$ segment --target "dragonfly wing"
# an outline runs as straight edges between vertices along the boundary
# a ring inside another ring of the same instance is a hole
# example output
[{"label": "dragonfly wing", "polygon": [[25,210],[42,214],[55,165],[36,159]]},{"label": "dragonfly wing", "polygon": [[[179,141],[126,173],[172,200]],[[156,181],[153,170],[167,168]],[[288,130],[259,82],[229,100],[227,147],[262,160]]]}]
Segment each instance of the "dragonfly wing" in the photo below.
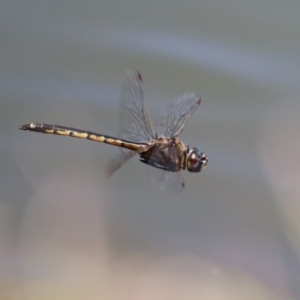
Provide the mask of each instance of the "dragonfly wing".
[{"label": "dragonfly wing", "polygon": [[184,128],[185,124],[187,120],[200,104],[201,100],[200,97],[193,93],[186,93],[181,97],[177,99],[176,103],[174,103],[164,111],[160,119],[155,122],[155,125],[159,136],[172,137],[176,137],[181,133]]},{"label": "dragonfly wing", "polygon": [[161,189],[163,190],[167,190],[173,192],[179,192],[184,189],[185,183],[183,177],[180,171],[178,172],[173,172],[167,171],[153,167],[149,167],[150,177],[150,181],[155,184]]},{"label": "dragonfly wing", "polygon": [[126,71],[126,76],[124,81],[122,90],[121,95],[120,125],[119,138],[127,140],[134,142],[145,142],[151,139],[156,137],[156,131],[152,121],[148,113],[148,109],[146,103],[144,95],[144,90],[142,77],[138,71],[134,69],[130,69]]},{"label": "dragonfly wing", "polygon": [[132,151],[126,151],[128,152],[123,152],[121,153],[109,162],[106,167],[106,175],[107,177],[111,177],[115,171],[116,171],[126,162],[136,154],[136,152]]}]

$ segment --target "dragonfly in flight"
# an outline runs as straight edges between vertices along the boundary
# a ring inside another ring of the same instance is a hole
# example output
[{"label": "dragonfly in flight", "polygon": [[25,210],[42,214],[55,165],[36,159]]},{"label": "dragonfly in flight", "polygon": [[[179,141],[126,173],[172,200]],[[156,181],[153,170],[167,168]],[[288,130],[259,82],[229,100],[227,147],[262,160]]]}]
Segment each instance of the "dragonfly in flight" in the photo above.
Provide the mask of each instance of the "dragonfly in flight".
[{"label": "dragonfly in flight", "polygon": [[140,155],[140,161],[156,168],[152,168],[155,174],[152,174],[151,179],[160,185],[161,189],[180,190],[184,187],[185,183],[180,171],[186,169],[190,172],[200,172],[207,165],[208,161],[207,157],[198,147],[191,148],[177,137],[182,131],[189,117],[197,108],[200,104],[201,100],[195,93],[186,93],[167,109],[163,112],[161,117],[153,122],[148,113],[148,109],[144,95],[144,87],[142,78],[139,72],[134,69],[127,70],[121,94],[120,129],[118,138],[113,137],[89,131],[57,125],[52,125],[41,123],[32,123],[23,125],[19,127],[22,130],[26,130],[44,133],[80,138],[120,147],[121,152],[108,166],[106,172],[109,177],[128,160],[136,154]]}]

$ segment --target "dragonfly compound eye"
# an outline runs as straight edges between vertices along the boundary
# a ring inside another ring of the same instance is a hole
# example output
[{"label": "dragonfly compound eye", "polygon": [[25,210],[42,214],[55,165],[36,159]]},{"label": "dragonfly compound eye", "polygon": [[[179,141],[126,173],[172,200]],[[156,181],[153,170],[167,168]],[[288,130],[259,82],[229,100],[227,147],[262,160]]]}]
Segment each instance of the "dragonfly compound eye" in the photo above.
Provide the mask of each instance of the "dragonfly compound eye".
[{"label": "dragonfly compound eye", "polygon": [[190,149],[187,155],[187,170],[190,172],[200,172],[207,164],[208,160],[206,156],[200,149],[196,148],[191,148],[193,149]]}]

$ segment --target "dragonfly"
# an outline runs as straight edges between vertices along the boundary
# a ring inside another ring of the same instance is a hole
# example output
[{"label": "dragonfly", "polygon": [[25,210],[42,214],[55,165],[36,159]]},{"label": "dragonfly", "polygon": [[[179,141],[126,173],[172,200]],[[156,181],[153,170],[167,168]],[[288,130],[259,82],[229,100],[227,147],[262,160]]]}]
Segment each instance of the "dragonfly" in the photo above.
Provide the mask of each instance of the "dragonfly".
[{"label": "dragonfly", "polygon": [[121,148],[121,152],[116,158],[109,163],[106,169],[106,174],[109,177],[127,161],[135,155],[139,155],[140,161],[152,167],[153,173],[150,177],[152,181],[158,184],[161,189],[167,189],[177,191],[183,189],[185,185],[181,170],[187,170],[192,173],[199,172],[204,169],[208,162],[207,156],[197,147],[191,148],[177,137],[183,130],[188,119],[200,104],[201,98],[194,93],[186,93],[164,111],[159,119],[152,121],[148,112],[146,100],[144,94],[144,86],[142,78],[139,72],[134,69],[128,69],[126,73],[121,93],[120,128],[117,138],[89,131],[57,125],[53,125],[41,123],[33,123],[25,124],[19,127],[22,130],[79,138],[107,144]]}]

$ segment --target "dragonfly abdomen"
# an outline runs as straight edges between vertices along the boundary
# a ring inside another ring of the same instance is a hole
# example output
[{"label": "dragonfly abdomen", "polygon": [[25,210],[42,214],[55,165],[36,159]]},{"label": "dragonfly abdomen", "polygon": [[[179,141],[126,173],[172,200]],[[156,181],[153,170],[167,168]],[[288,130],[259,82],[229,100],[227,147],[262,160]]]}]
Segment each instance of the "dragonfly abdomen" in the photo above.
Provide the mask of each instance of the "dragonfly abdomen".
[{"label": "dragonfly abdomen", "polygon": [[67,136],[78,138],[92,140],[90,141],[100,142],[119,147],[124,148],[135,151],[137,151],[146,144],[133,143],[129,141],[119,139],[105,135],[89,131],[82,130],[74,128],[57,125],[46,124],[42,123],[31,123],[20,126],[20,130],[26,130],[48,134],[52,134],[56,135]]}]

